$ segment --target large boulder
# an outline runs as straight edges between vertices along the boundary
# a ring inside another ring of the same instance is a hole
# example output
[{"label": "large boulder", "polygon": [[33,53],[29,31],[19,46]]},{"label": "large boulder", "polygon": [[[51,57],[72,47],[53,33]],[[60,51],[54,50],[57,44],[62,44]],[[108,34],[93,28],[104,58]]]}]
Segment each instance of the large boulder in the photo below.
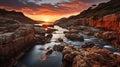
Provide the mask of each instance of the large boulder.
[{"label": "large boulder", "polygon": [[73,33],[67,33],[65,34],[66,38],[67,38],[71,40],[80,41],[84,41],[84,37],[82,35]]}]

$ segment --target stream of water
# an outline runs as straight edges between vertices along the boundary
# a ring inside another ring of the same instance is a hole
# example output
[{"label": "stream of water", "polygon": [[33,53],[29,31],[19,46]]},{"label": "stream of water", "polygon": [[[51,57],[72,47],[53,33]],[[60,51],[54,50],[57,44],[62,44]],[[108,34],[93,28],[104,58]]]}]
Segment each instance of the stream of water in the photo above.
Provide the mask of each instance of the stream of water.
[{"label": "stream of water", "polygon": [[54,52],[49,56],[43,58],[42,56],[46,53],[44,52],[47,52],[47,50],[40,50],[40,48],[52,47],[56,44],[60,44],[60,42],[56,41],[59,39],[57,38],[61,38],[65,41],[64,42],[72,44],[75,46],[80,46],[81,43],[81,45],[83,44],[87,41],[92,41],[97,45],[101,47],[107,48],[108,49],[113,52],[114,52],[118,51],[112,46],[109,46],[109,42],[103,42],[102,39],[96,38],[93,36],[83,35],[85,34],[79,33],[84,36],[84,42],[75,41],[71,41],[66,38],[64,33],[63,32],[68,30],[62,28],[58,26],[54,26],[55,29],[57,29],[57,31],[53,32],[52,36],[53,35],[52,39],[51,37],[51,42],[46,44],[38,44],[36,45],[29,51],[19,60],[18,61],[16,65],[14,66],[17,67],[61,67],[62,63],[62,53],[58,52]]}]

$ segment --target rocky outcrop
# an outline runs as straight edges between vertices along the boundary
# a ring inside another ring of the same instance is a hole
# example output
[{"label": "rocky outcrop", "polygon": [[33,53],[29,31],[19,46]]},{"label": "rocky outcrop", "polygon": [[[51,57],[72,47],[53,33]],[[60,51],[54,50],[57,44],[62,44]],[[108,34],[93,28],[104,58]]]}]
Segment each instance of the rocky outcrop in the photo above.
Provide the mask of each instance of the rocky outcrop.
[{"label": "rocky outcrop", "polygon": [[82,35],[73,33],[67,33],[66,32],[65,37],[71,40],[80,41],[84,41],[84,37]]},{"label": "rocky outcrop", "polygon": [[94,45],[94,43],[92,42],[87,42],[79,48],[75,48],[74,46],[68,44],[64,45],[60,44],[61,45],[55,45],[54,48],[55,51],[59,51],[63,53],[62,66],[63,67],[118,67],[120,66],[119,62],[120,64],[119,58],[120,60],[120,55],[118,54],[114,54],[110,51],[104,48],[99,47]]},{"label": "rocky outcrop", "polygon": [[[80,30],[84,31],[83,33],[87,35],[93,35],[97,37],[104,38],[102,39],[111,41],[112,44],[119,49],[120,49],[120,35],[119,37],[120,33],[120,5],[119,0],[110,0],[110,1],[105,3],[101,3],[98,5],[94,5],[96,6],[94,9],[92,5],[90,8],[89,8],[85,10],[78,15],[69,17],[70,18],[66,18],[56,21],[55,25],[56,24],[66,28],[71,27],[75,27],[77,28],[75,29],[80,28]],[[98,28],[102,31],[93,31],[86,27],[86,28],[83,27],[83,29],[79,27],[82,26],[80,25],[84,26],[88,26],[96,28]]]},{"label": "rocky outcrop", "polygon": [[13,32],[9,32],[1,34],[0,35],[0,66],[3,67],[10,67],[14,64],[13,63],[17,62],[15,61],[18,60],[21,55],[29,48],[33,45],[34,41],[34,34],[35,36],[34,31],[33,25],[29,24],[22,24],[24,25],[20,25],[20,27],[14,31]]},{"label": "rocky outcrop", "polygon": [[35,39],[37,44],[49,43],[53,35],[52,36],[52,32],[56,30],[56,29],[51,28],[53,27],[47,27],[36,25],[34,25]]},{"label": "rocky outcrop", "polygon": [[111,43],[113,43],[113,46],[114,44],[116,48],[116,45],[118,49],[120,47],[118,47],[120,44],[120,35],[119,37],[120,33],[120,22],[118,18],[120,18],[120,14],[110,14],[112,15],[107,15],[99,18],[95,20],[91,18],[84,18],[83,20],[83,18],[80,20],[85,21],[90,25],[88,26],[94,26],[92,27],[98,28],[104,31],[98,33],[98,31],[95,35],[96,37],[100,37],[106,40],[115,41]]}]

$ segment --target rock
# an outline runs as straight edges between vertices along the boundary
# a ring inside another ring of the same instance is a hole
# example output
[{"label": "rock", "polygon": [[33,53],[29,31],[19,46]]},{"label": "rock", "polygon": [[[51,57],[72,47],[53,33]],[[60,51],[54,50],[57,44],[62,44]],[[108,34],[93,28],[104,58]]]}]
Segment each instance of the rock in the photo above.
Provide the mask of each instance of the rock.
[{"label": "rock", "polygon": [[46,55],[48,55],[52,54],[53,50],[48,50],[46,53]]},{"label": "rock", "polygon": [[46,50],[44,48],[40,48],[40,50]]},{"label": "rock", "polygon": [[79,31],[75,29],[71,29],[70,28],[69,33],[79,33]]},{"label": "rock", "polygon": [[64,34],[69,33],[69,31],[64,31]]},{"label": "rock", "polygon": [[102,34],[102,38],[106,40],[113,40],[117,38],[116,34],[117,35],[115,32],[107,31],[108,32],[103,32]]},{"label": "rock", "polygon": [[90,35],[93,34],[89,31],[85,31],[84,34],[86,35]]},{"label": "rock", "polygon": [[50,34],[49,34],[45,37],[48,38],[50,38],[54,35]]},{"label": "rock", "polygon": [[51,33],[57,30],[53,28],[45,28],[46,33]]},{"label": "rock", "polygon": [[96,46],[95,47],[93,42],[88,42],[87,41],[86,46],[79,48],[74,48],[73,46],[65,45],[64,49],[62,53],[63,53],[63,67],[69,67],[67,66],[72,67],[118,67],[120,66],[119,62],[120,56],[116,54],[114,54],[108,50],[107,49]]},{"label": "rock", "polygon": [[98,32],[96,32],[95,31],[94,36],[98,38],[102,37],[102,34]]},{"label": "rock", "polygon": [[64,48],[64,45],[60,44],[61,45],[54,45],[53,50],[56,51],[62,52]]},{"label": "rock", "polygon": [[85,44],[80,47],[84,48],[91,48],[96,45],[91,41],[87,42]]},{"label": "rock", "polygon": [[73,33],[72,34],[68,33],[65,34],[66,38],[67,38],[71,40],[80,41],[84,41],[84,37],[82,35]]},{"label": "rock", "polygon": [[58,38],[59,43],[60,42],[63,42],[63,39],[62,38]]}]

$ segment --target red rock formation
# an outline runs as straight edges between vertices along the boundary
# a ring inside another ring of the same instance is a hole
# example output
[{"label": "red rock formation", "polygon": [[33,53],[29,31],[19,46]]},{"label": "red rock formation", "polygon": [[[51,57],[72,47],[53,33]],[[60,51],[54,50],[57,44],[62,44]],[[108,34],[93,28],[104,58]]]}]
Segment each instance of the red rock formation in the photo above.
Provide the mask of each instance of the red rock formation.
[{"label": "red rock formation", "polygon": [[[111,33],[113,34],[107,34],[106,36],[105,32],[104,33],[103,32],[101,36],[105,39],[112,39],[113,41],[112,40],[113,45],[117,45],[117,48],[120,44],[120,35],[119,37],[120,33],[120,13],[116,13],[118,14],[112,14],[101,17],[98,17],[94,19],[94,17],[86,18],[80,18],[80,22],[81,21],[85,24],[86,23],[90,24],[88,25],[91,26],[102,29],[103,31],[113,31],[115,31]],[[97,36],[97,34],[94,35]]]},{"label": "red rock formation", "polygon": [[120,56],[116,54],[114,54],[108,50],[104,48],[99,48],[101,47],[93,46],[91,43],[91,47],[84,48],[80,47],[82,48],[75,48],[72,46],[68,46],[70,45],[65,46],[63,52],[63,67],[118,67],[120,66],[119,62],[120,64],[119,58],[120,60]]}]

